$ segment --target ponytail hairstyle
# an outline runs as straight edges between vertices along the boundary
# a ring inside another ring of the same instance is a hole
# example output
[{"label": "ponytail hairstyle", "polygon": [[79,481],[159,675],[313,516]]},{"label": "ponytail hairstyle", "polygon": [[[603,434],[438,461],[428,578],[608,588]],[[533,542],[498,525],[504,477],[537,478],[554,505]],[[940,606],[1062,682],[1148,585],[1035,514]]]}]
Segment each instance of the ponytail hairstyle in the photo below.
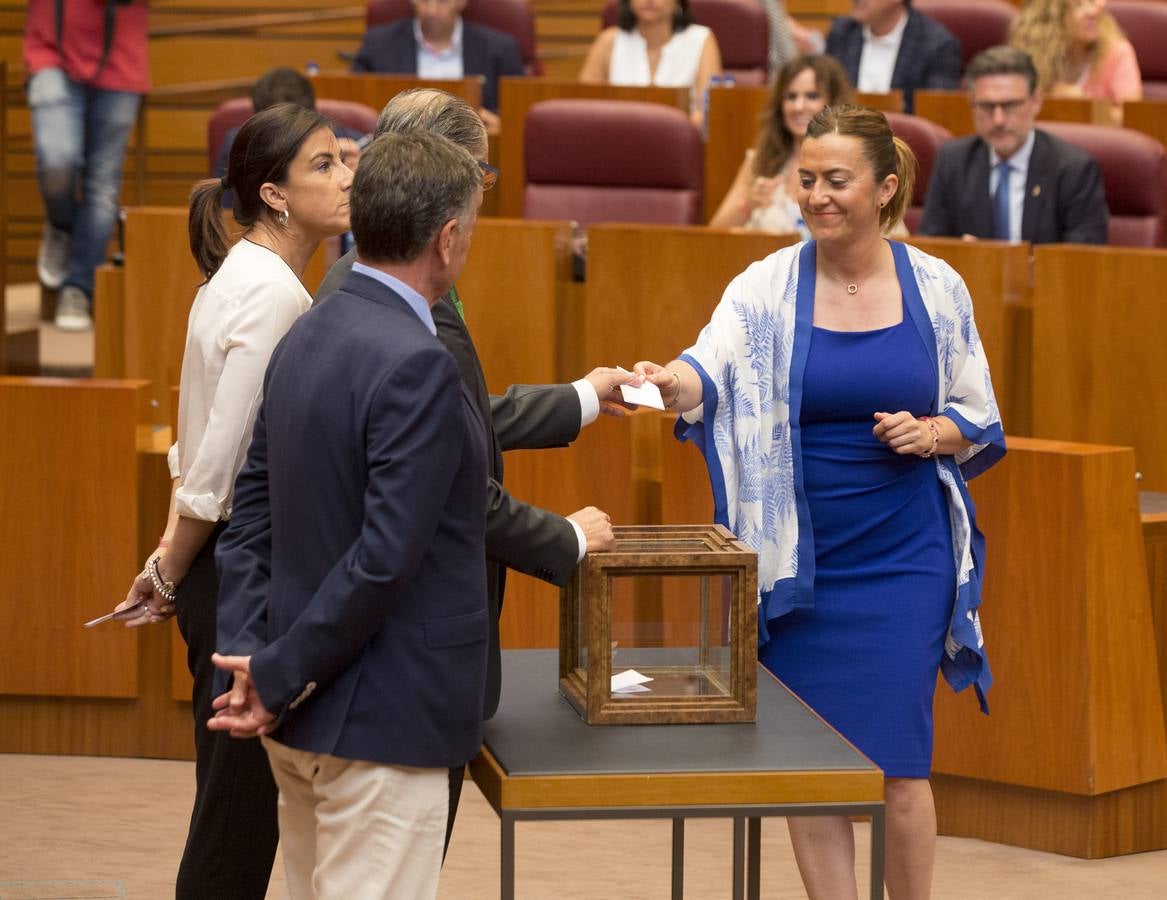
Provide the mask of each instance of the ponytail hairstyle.
[{"label": "ponytail hairstyle", "polygon": [[881,230],[886,233],[902,220],[912,199],[918,167],[915,155],[907,143],[894,135],[886,118],[881,111],[862,106],[846,104],[826,107],[814,116],[808,126],[807,138],[818,138],[832,133],[855,138],[860,142],[864,157],[871,166],[877,188],[891,173],[898,177],[898,187],[890,201],[881,209],[879,218]]},{"label": "ponytail hairstyle", "polygon": [[247,229],[264,219],[274,219],[274,211],[260,198],[260,188],[266,183],[283,184],[287,179],[289,166],[308,137],[320,129],[332,127],[329,120],[313,110],[289,103],[281,103],[252,115],[239,130],[231,147],[226,177],[219,179],[209,179],[198,182],[192,191],[188,227],[191,252],[205,281],[210,280],[226,258],[231,242],[223,217],[222,196],[228,188],[235,191],[234,220]]}]

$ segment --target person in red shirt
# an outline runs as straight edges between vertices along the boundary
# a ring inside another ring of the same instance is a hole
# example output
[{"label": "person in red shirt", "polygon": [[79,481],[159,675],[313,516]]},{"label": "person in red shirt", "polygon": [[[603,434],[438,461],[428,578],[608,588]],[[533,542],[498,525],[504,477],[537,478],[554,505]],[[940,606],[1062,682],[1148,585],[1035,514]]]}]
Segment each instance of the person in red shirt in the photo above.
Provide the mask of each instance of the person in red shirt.
[{"label": "person in red shirt", "polygon": [[37,177],[47,219],[38,259],[38,277],[47,288],[59,289],[55,324],[65,330],[86,330],[92,326],[91,309],[95,268],[103,261],[117,214],[126,146],[138,112],[141,96],[149,91],[147,48],[147,10],[145,0],[29,0],[23,54],[28,75],[27,90],[33,125]]}]

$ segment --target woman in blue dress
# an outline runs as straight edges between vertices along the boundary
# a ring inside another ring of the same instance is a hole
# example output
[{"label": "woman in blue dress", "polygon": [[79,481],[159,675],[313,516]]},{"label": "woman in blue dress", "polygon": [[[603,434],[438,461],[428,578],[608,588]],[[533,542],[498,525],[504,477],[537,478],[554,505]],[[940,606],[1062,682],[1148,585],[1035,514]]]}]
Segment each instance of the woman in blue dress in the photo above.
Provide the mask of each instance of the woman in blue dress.
[{"label": "woman in blue dress", "polygon": [[[783,249],[734,278],[696,344],[666,367],[640,362],[637,369],[660,387],[666,405],[682,413],[677,435],[697,442],[708,463],[715,499],[715,517],[758,551],[760,661],[885,771],[887,815],[886,878],[891,898],[926,898],[930,893],[936,826],[929,776],[932,751],[932,702],[938,669],[957,690],[973,685],[982,703],[990,681],[978,619],[983,548],[965,483],[1004,454],[1004,438],[965,283],[945,262],[884,238],[908,207],[916,165],[910,149],[893,135],[882,113],[855,105],[824,108],[811,122],[799,159],[799,204],[814,240]],[[788,819],[799,868],[811,899],[856,897],[853,831],[846,817]]]}]

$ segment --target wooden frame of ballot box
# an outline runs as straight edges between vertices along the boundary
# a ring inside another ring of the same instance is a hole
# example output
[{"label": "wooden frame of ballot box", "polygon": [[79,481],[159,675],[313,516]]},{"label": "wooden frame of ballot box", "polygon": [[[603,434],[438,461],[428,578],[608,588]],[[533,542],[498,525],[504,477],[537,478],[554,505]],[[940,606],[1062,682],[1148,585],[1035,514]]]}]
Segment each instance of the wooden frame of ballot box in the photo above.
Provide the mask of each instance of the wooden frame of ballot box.
[{"label": "wooden frame of ballot box", "polygon": [[[757,555],[721,525],[615,526],[616,550],[587,555],[561,593],[559,674],[561,693],[588,724],[665,724],[753,722],[756,709]],[[635,669],[655,683],[634,693],[618,693],[611,688],[614,653],[636,660]],[[696,610],[685,604],[694,598],[664,588],[663,579],[677,576],[700,579]],[[632,614],[631,647],[615,648],[613,618],[623,612]],[[691,616],[670,623],[664,611],[667,606],[686,610]],[[714,603],[712,579],[720,581],[722,605]],[[631,597],[615,588],[618,580],[631,581]]]}]

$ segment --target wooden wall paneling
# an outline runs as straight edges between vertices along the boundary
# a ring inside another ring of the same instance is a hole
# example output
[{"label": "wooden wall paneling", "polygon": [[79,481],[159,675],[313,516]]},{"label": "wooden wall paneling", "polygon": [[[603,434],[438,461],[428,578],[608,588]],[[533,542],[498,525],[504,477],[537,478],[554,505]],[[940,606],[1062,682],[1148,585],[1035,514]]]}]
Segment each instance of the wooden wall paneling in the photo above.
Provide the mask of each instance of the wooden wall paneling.
[{"label": "wooden wall paneling", "polygon": [[109,610],[123,598],[137,566],[137,424],[145,385],[141,382],[66,381],[51,379],[0,378],[0,433],[4,434],[5,471],[20,475],[0,480],[0,544],[9,563],[0,572],[4,602],[0,607],[0,692],[6,695],[133,698],[138,694],[137,635],[116,625],[87,632],[80,624]]},{"label": "wooden wall paneling", "polygon": [[476,224],[467,263],[458,281],[459,294],[464,304],[466,319],[481,360],[489,388],[496,393],[503,393],[510,384],[536,384],[575,380],[587,372],[560,371],[561,347],[574,337],[561,331],[561,315],[564,311],[564,290],[571,278],[570,227],[566,222],[532,222],[521,220],[480,218]]},{"label": "wooden wall paneling", "polygon": [[1044,438],[1100,442],[1133,447],[1144,490],[1167,491],[1167,418],[1156,412],[1167,409],[1167,380],[1157,376],[1162,367],[1162,336],[1167,333],[1167,309],[1156,286],[1167,283],[1167,251],[1049,244],[1035,248],[1032,373],[1033,381],[1033,435]]},{"label": "wooden wall paneling", "polygon": [[598,364],[630,366],[643,358],[664,364],[691,345],[708,320],[730,281],[755,261],[797,241],[797,236],[715,230],[699,227],[600,225],[589,228],[588,273],[585,291],[585,321],[582,333],[585,356]]},{"label": "wooden wall paneling", "polygon": [[1148,581],[1156,645],[1158,653],[1161,694],[1163,699],[1165,719],[1167,719],[1167,494],[1142,492],[1140,496],[1140,507],[1147,566]]},{"label": "wooden wall paneling", "polygon": [[770,89],[763,87],[715,87],[710,88],[707,118],[707,139],[705,155],[704,219],[707,223],[718,208],[732,184],[746,153],[756,142],[762,118],[765,112]]},{"label": "wooden wall paneling", "polygon": [[1167,145],[1167,100],[1145,100],[1136,102],[1127,102],[1123,104],[1123,126],[1144,133]]},{"label": "wooden wall paneling", "polygon": [[1032,312],[1030,246],[1024,243],[1013,244],[991,241],[968,242],[955,238],[911,237],[910,243],[927,253],[945,260],[962,276],[972,296],[977,328],[988,359],[1002,419],[1009,434],[1027,435],[1031,433],[1031,320]]},{"label": "wooden wall paneling", "polygon": [[630,100],[662,103],[685,111],[689,111],[689,92],[688,88],[628,87],[583,84],[576,81],[546,78],[507,77],[500,79],[500,114],[503,124],[500,140],[500,178],[498,215],[517,218],[522,216],[525,178],[524,151],[525,119],[530,106],[539,101],[551,99],[599,99]]},{"label": "wooden wall paneling", "polygon": [[915,115],[919,116],[944,127],[955,137],[970,135],[974,133],[972,114],[968,92],[960,90],[917,90],[914,96]]},{"label": "wooden wall paneling", "polygon": [[[1167,829],[1157,831],[1121,818],[1136,808],[1167,825],[1167,810],[1153,805],[1167,796],[1158,786],[1167,775],[1167,753],[1159,672],[1153,645],[1145,638],[1153,627],[1130,449],[1019,438],[1010,438],[1009,456],[972,484],[980,526],[988,542],[981,618],[995,683],[989,698],[993,714],[982,717],[970,692],[955,696],[942,681],[936,699],[934,781],[942,833],[977,837],[1083,856],[1167,846]],[[1098,835],[1108,815],[1123,819],[1104,840]],[[1057,816],[1082,816],[1074,829]],[[1005,813],[1006,802],[1018,807]]]}]

